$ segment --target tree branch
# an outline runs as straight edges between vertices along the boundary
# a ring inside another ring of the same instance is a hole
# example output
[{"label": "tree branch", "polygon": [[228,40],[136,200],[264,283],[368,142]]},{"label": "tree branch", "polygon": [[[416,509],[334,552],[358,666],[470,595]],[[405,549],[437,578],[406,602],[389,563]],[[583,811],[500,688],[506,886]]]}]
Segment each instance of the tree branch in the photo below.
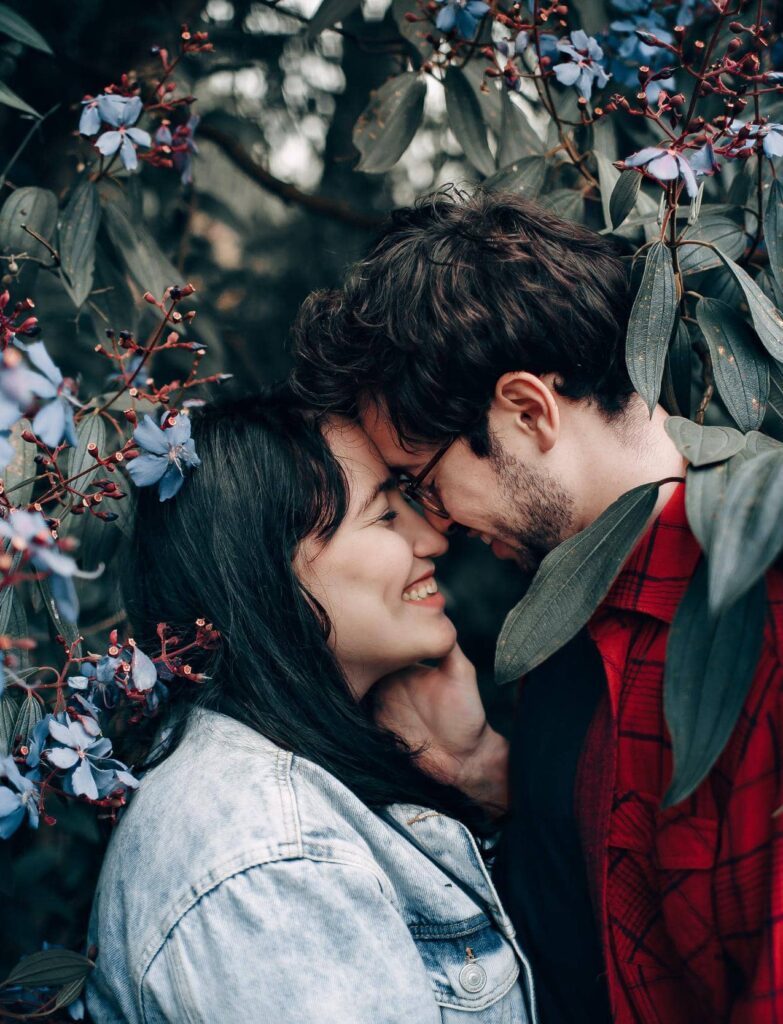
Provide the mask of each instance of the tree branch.
[{"label": "tree branch", "polygon": [[368,230],[376,230],[384,219],[380,216],[361,212],[341,201],[303,192],[295,186],[276,177],[254,159],[250,154],[233,136],[210,124],[201,124],[198,130],[198,137],[213,142],[241,170],[250,178],[263,188],[282,199],[286,203],[299,205],[315,214]]}]

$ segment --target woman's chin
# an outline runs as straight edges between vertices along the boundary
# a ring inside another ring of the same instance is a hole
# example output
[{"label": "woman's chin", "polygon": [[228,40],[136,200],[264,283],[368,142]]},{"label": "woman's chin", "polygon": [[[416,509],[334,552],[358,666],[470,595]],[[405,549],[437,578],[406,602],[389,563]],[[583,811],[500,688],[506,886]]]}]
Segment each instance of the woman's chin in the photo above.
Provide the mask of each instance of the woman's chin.
[{"label": "woman's chin", "polygon": [[427,660],[443,658],[452,650],[457,639],[456,629],[453,623],[443,614],[437,622],[433,622],[430,629],[421,632],[422,650],[414,660]]}]

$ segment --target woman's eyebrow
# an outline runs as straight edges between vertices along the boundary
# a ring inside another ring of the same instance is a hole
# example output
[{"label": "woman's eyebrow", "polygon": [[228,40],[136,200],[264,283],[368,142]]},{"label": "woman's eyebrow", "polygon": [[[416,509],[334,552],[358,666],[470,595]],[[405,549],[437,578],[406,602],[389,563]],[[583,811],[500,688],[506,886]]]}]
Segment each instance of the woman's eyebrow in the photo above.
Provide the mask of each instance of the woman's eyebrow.
[{"label": "woman's eyebrow", "polygon": [[364,515],[380,495],[389,491],[396,489],[398,485],[396,477],[390,476],[379,483],[373,490],[364,502],[360,510],[360,515]]}]

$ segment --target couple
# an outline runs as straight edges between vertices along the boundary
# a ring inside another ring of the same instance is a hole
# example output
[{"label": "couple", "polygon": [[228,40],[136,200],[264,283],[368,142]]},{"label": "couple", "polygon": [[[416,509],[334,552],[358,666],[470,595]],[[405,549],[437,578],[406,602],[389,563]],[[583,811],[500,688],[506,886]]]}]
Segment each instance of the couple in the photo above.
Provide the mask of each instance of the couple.
[{"label": "couple", "polygon": [[711,775],[683,805],[660,810],[672,767],[662,705],[663,659],[672,615],[699,561],[699,547],[687,526],[682,485],[663,486],[648,530],[585,631],[520,683],[510,745],[487,724],[470,662],[462,655],[436,583],[434,559],[446,550],[448,528],[457,523],[530,572],[558,544],[595,520],[619,495],[644,482],[684,476],[684,462],[665,432],[662,408],[650,416],[630,385],[623,357],[628,298],[624,269],[605,241],[512,195],[478,193],[469,199],[438,195],[394,215],[372,252],[352,270],[341,292],[311,296],[296,320],[294,383],[259,396],[193,410],[193,434],[202,464],[169,503],[141,490],[125,591],[135,639],[154,653],[159,621],[184,632],[206,617],[223,638],[194,668],[210,677],[174,698],[165,738],[112,839],[98,888],[89,938],[99,949],[87,1003],[95,1022],[259,1021],[263,1024],[577,1024],[747,1024],[783,1019],[783,850],[781,724],[780,579],[771,572],[767,638],[739,725]]}]

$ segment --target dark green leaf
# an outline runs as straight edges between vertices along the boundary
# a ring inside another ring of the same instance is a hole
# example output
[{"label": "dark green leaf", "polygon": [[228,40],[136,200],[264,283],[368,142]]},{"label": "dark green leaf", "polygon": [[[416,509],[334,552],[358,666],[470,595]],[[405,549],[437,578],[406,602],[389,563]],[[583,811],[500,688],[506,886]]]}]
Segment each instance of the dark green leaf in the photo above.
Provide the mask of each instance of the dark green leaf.
[{"label": "dark green leaf", "polygon": [[[611,201],[614,190],[620,178],[620,172],[603,152],[596,150],[594,154],[597,163],[601,201],[605,227],[609,228],[614,227],[611,214]],[[642,177],[637,173],[636,178]]]},{"label": "dark green leaf", "polygon": [[17,13],[5,4],[0,4],[0,32],[27,46],[44,52],[52,55],[52,50],[42,35]]},{"label": "dark green leaf", "polygon": [[783,549],[783,448],[764,452],[745,462],[733,475],[715,524],[713,545],[716,555],[709,563],[709,595],[712,609],[726,609],[759,580]]},{"label": "dark green leaf", "polygon": [[[48,577],[38,580],[38,585],[44,605],[54,625],[57,634],[62,635],[69,645],[73,645],[79,636],[77,624],[67,622],[60,614],[52,596]],[[81,644],[79,643],[73,649],[73,657],[81,656]]]},{"label": "dark green leaf", "polygon": [[125,275],[118,268],[116,258],[108,245],[101,243],[99,234],[99,240],[96,250],[96,257],[94,289],[88,303],[96,333],[103,336],[106,327],[113,327],[115,331],[127,330],[134,334],[137,328],[139,312]]},{"label": "dark green leaf", "polygon": [[543,154],[543,141],[530,125],[526,115],[518,103],[513,100],[511,92],[505,86],[501,91],[501,123],[497,159],[498,167],[504,167],[524,157]]},{"label": "dark green leaf", "polygon": [[96,444],[99,454],[105,454],[104,450],[106,445],[106,432],[104,420],[101,416],[87,415],[79,423],[77,429],[78,444],[71,456],[69,467],[69,476],[74,477],[86,470],[85,475],[74,481],[74,485],[79,491],[87,493],[93,481],[102,469],[87,449],[90,444]]},{"label": "dark green leaf", "polygon": [[4,252],[25,253],[50,263],[51,258],[48,250],[22,227],[23,223],[51,243],[55,234],[57,218],[57,199],[53,192],[35,187],[23,187],[15,190],[8,198],[0,211],[0,247]]},{"label": "dark green leaf", "polygon": [[407,148],[420,124],[423,114],[426,86],[422,77],[414,72],[406,72],[389,80],[371,95],[370,102],[356,123],[353,130],[353,143],[362,155],[357,169],[369,173],[380,173],[389,169],[396,163]]},{"label": "dark green leaf", "polygon": [[584,223],[584,196],[580,190],[565,188],[566,189],[547,190],[546,194],[540,197],[538,201],[543,208],[550,210],[563,219],[574,221],[578,223]]},{"label": "dark green leaf", "polygon": [[52,1011],[69,1006],[80,994],[85,984],[85,978],[75,979],[65,985],[58,991]]},{"label": "dark green leaf", "polygon": [[38,469],[34,460],[37,453],[37,448],[35,444],[23,440],[21,435],[30,425],[25,421],[20,421],[12,427],[10,440],[14,447],[15,455],[2,474],[4,490],[14,506],[25,506],[30,502]]},{"label": "dark green leaf", "polygon": [[718,426],[701,426],[682,417],[672,416],[665,421],[665,428],[678,450],[691,465],[699,467],[723,461],[740,451],[745,446],[745,440],[742,434],[733,428]]},{"label": "dark green leaf", "polygon": [[471,164],[482,174],[486,176],[492,175],[495,169],[495,163],[488,146],[486,128],[481,109],[471,86],[460,69],[452,66],[447,69],[445,77],[445,94],[448,119],[453,133]]},{"label": "dark green leaf", "polygon": [[747,446],[727,460],[699,468],[689,466],[686,473],[686,487],[685,491],[686,513],[690,528],[705,553],[711,554],[715,525],[719,512],[723,505],[730,481],[741,465],[755,454]]},{"label": "dark green leaf", "polygon": [[546,175],[546,161],[542,156],[523,157],[507,167],[502,168],[482,183],[484,188],[495,191],[518,191],[530,196],[536,196],[543,186]]},{"label": "dark green leaf", "polygon": [[783,289],[783,186],[776,177],[771,183],[769,194],[764,211],[764,237],[767,248],[771,270],[779,287]]},{"label": "dark green leaf", "polygon": [[697,241],[709,243],[717,247],[731,259],[737,258],[742,255],[746,244],[745,234],[741,227],[727,217],[714,216],[701,219],[684,231],[682,238],[682,243],[678,249],[678,259],[680,271],[684,274],[699,272],[721,265],[721,258],[714,250],[704,245],[692,244]]},{"label": "dark green leaf", "polygon": [[667,646],[664,679],[664,711],[672,742],[674,768],[672,781],[663,801],[663,807],[671,807],[689,796],[708,775],[732,733],[753,679],[761,647],[766,611],[766,596],[763,580],[735,605],[719,615],[710,614],[707,596],[707,569],[703,561],[693,577],[671,625]]},{"label": "dark green leaf", "polygon": [[11,753],[15,736],[14,727],[18,713],[19,703],[15,696],[7,690],[0,696],[0,758]]},{"label": "dark green leaf", "polygon": [[642,180],[642,175],[635,170],[629,169],[620,173],[619,177],[616,181],[611,194],[609,206],[609,222],[613,228],[617,228],[624,222],[635,206]]},{"label": "dark green leaf", "polygon": [[665,362],[661,400],[670,415],[679,415],[688,418],[690,414],[692,370],[692,348],[687,324],[679,318]]},{"label": "dark green leaf", "polygon": [[775,306],[779,309],[783,308],[783,291],[778,284],[775,278],[768,268],[763,268],[756,276],[755,281],[759,287]]},{"label": "dark green leaf", "polygon": [[314,39],[321,31],[332,26],[336,23],[340,22],[360,6],[361,0],[323,0],[309,21],[306,34],[310,40]]},{"label": "dark green leaf", "polygon": [[41,115],[30,105],[20,97],[3,82],[0,82],[0,104],[2,104],[39,118]]},{"label": "dark green leaf", "polygon": [[748,274],[723,253],[719,253],[721,260],[734,276],[745,296],[757,335],[768,352],[777,360],[783,359],[783,317],[780,312]]},{"label": "dark green leaf", "polygon": [[646,527],[657,500],[658,483],[641,485],[624,494],[587,528],[565,541],[546,556],[525,596],[508,615],[499,637],[495,661],[496,681],[502,684],[518,678],[539,665],[575,635],[589,619],[610,588],[612,583]]},{"label": "dark green leaf", "polygon": [[697,305],[697,319],[708,345],[717,389],[728,411],[742,432],[759,429],[763,420],[769,391],[769,371],[767,359],[758,351],[754,332],[742,315],[729,305],[716,299],[702,298]]},{"label": "dark green leaf", "polygon": [[403,37],[417,50],[421,58],[430,59],[433,53],[433,45],[424,38],[430,32],[431,26],[428,21],[409,22],[404,15],[412,13],[420,17],[421,9],[415,0],[393,0],[392,7],[392,14],[398,30]]},{"label": "dark green leaf", "polygon": [[677,305],[677,291],[670,250],[664,243],[656,242],[649,248],[642,280],[631,311],[626,342],[626,360],[634,389],[642,396],[652,416],[660,394],[664,363],[675,321]]},{"label": "dark green leaf", "polygon": [[97,234],[100,222],[101,210],[96,188],[88,178],[84,178],[76,187],[62,215],[59,234],[62,268],[68,279],[73,300],[78,309],[86,299],[92,289]]},{"label": "dark green leaf", "polygon": [[745,450],[752,456],[760,455],[768,451],[779,451],[783,446],[783,442],[758,431],[751,431],[746,436]]},{"label": "dark green leaf", "polygon": [[17,985],[34,988],[36,987],[63,986],[72,982],[85,979],[94,965],[88,958],[74,951],[63,949],[48,949],[26,956],[14,967],[1,986]]},{"label": "dark green leaf", "polygon": [[118,254],[124,261],[132,278],[142,291],[149,290],[159,298],[162,294],[165,288],[179,280],[180,274],[161,251],[155,241],[142,223],[133,221],[124,206],[114,198],[103,198],[103,219],[110,238]]},{"label": "dark green leaf", "polygon": [[43,716],[42,708],[40,703],[31,693],[27,693],[21,703],[13,729],[13,734],[22,738],[23,743],[28,739],[33,728],[40,721]]}]

